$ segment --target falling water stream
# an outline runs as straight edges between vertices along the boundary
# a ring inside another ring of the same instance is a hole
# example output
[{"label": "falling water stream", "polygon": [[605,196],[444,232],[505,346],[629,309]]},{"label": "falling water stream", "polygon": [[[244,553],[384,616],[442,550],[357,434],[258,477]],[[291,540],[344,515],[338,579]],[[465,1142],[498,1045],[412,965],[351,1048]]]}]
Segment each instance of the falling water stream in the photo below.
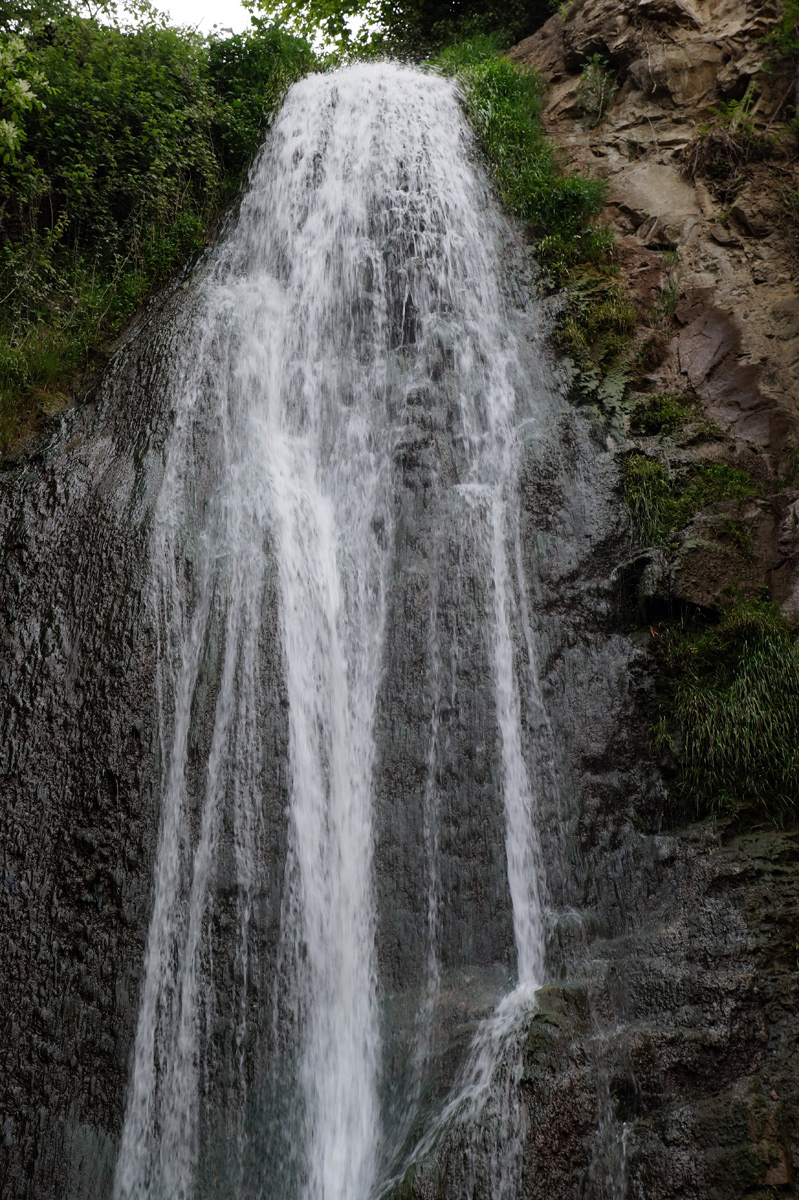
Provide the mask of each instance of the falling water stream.
[{"label": "falling water stream", "polygon": [[[521,567],[515,495],[521,438],[547,440],[558,412],[537,366],[528,304],[504,266],[519,251],[477,162],[452,82],[384,63],[309,78],[294,86],[255,166],[237,218],[203,265],[185,306],[184,335],[165,381],[173,416],[151,541],[151,601],[157,616],[162,776],[161,821],[135,1052],[115,1187],[116,1200],[203,1200],[210,1196],[311,1200],[367,1200],[380,1194],[451,1120],[477,1120],[543,977],[545,884],[536,810],[554,775],[532,630],[536,618]],[[518,1141],[507,1081],[502,1145],[509,1163]],[[496,1162],[494,1197],[514,1195],[516,1167]],[[277,712],[287,722],[288,762],[271,730]],[[391,718],[399,693],[417,742]],[[264,805],[266,784],[286,797],[280,812]],[[395,863],[404,856],[416,866],[404,884]],[[435,1065],[443,1043],[448,1066]]]}]

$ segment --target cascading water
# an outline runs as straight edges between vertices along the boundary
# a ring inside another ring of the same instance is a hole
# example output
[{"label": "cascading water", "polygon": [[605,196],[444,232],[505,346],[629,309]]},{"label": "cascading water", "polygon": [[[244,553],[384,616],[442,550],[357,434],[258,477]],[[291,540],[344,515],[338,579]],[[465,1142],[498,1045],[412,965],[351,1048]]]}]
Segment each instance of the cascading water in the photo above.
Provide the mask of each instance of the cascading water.
[{"label": "cascading water", "polygon": [[[254,171],[237,220],[207,264],[166,383],[174,416],[152,536],[152,600],[158,615],[163,786],[153,905],[131,1083],[115,1186],[116,1200],[173,1200],[217,1196],[360,1200],[377,1195],[455,1113],[478,1116],[501,1061],[542,981],[544,883],[535,806],[554,779],[513,502],[521,436],[547,439],[559,404],[542,382],[522,300],[502,274],[512,237],[470,152],[470,140],[451,82],[386,63],[309,78],[293,88]],[[498,1166],[495,1195],[512,1196],[516,1169]],[[284,812],[265,808],[266,779],[285,796]],[[276,726],[275,712],[287,714],[288,762]]]}]

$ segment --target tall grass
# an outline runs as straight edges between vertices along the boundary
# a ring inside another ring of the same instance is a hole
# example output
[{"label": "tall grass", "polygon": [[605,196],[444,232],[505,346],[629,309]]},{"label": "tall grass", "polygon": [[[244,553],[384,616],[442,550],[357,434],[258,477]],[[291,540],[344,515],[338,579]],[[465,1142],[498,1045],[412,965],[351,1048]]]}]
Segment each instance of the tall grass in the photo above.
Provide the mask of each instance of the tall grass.
[{"label": "tall grass", "polygon": [[630,514],[634,536],[640,544],[649,546],[662,544],[674,533],[685,526],[703,508],[723,500],[740,499],[758,494],[759,489],[746,472],[722,463],[707,463],[673,478],[660,462],[641,454],[632,454],[624,462],[624,498]]},{"label": "tall grass", "polygon": [[753,805],[773,819],[799,815],[799,648],[778,608],[766,600],[737,601],[727,604],[717,625],[698,630],[671,631],[665,636],[664,651],[673,682],[673,713],[683,741],[683,789],[693,798],[698,811],[726,812],[742,804]]}]

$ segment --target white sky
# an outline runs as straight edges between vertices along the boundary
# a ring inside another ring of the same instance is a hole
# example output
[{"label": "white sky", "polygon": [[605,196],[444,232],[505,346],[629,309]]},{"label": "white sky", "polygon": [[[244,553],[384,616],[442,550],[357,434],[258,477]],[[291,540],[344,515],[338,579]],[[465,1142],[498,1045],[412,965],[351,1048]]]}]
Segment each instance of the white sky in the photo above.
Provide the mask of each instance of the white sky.
[{"label": "white sky", "polygon": [[250,25],[250,15],[238,0],[154,0],[155,7],[169,16],[174,24],[191,26],[206,34],[216,25],[238,32],[244,31]]},{"label": "white sky", "polygon": [[[156,9],[166,13],[173,24],[190,26],[204,33],[209,33],[215,25],[231,29],[236,33],[242,32],[250,26],[250,14],[238,0],[152,0]],[[351,17],[348,22],[354,34],[363,24],[363,18]],[[325,44],[320,40],[314,47],[318,50],[325,50]]]}]

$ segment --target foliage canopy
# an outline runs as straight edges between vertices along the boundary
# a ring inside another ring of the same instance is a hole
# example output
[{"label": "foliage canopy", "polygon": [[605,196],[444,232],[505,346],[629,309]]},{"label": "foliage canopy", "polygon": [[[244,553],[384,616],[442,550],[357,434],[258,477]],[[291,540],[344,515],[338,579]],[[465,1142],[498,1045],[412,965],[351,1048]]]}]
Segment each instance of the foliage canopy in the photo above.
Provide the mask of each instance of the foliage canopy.
[{"label": "foliage canopy", "polygon": [[84,4],[61,0],[33,4],[3,0],[0,13],[0,198],[0,448],[14,433],[20,397],[58,388],[81,365],[103,336],[114,332],[146,294],[192,251],[204,244],[217,215],[235,192],[289,83],[314,64],[308,45],[259,21],[253,34],[204,36],[172,27],[146,3],[138,3],[132,16],[120,17],[110,2],[90,14]]},{"label": "foliage canopy", "polygon": [[535,30],[552,14],[549,0],[461,0],[250,0],[251,7],[260,9],[270,18],[310,39],[320,39],[341,52],[388,52],[397,54],[424,55],[460,38],[482,33],[498,34],[508,43]]}]

